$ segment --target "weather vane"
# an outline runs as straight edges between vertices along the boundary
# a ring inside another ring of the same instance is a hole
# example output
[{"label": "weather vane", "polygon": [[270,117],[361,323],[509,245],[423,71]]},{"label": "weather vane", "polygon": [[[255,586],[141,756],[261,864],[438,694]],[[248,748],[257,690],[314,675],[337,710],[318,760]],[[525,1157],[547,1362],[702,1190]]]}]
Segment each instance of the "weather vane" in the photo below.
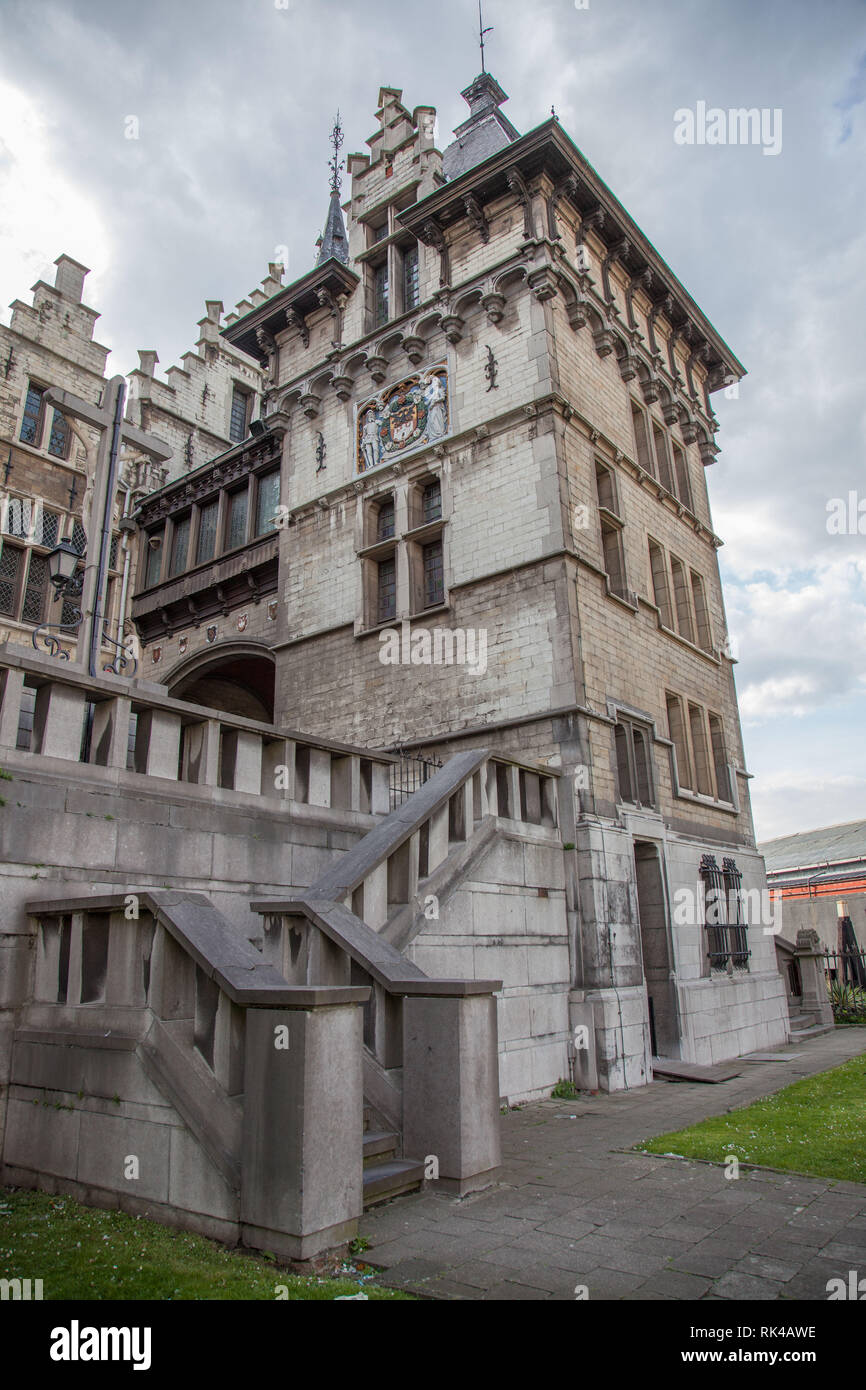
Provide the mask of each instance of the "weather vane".
[{"label": "weather vane", "polygon": [[479,36],[481,55],[481,68],[482,74],[486,72],[484,57],[484,34],[492,32],[493,26],[483,27],[482,7],[481,0],[479,0]]},{"label": "weather vane", "polygon": [[330,137],[334,152],[328,166],[331,171],[331,181],[330,188],[331,192],[339,194],[341,190],[341,175],[340,171],[342,163],[339,158],[339,151],[343,143],[344,138],[342,128],[340,124],[340,114],[338,109],[334,126]]}]

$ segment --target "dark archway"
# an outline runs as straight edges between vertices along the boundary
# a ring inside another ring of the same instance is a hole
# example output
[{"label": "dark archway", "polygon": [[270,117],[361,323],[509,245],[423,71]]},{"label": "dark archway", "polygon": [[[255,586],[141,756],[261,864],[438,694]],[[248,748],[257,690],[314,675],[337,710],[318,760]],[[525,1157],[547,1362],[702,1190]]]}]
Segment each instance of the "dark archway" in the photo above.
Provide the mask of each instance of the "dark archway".
[{"label": "dark archway", "polygon": [[213,652],[199,653],[177,666],[167,681],[170,695],[174,698],[265,723],[274,723],[275,667],[273,653],[259,644],[231,643]]}]

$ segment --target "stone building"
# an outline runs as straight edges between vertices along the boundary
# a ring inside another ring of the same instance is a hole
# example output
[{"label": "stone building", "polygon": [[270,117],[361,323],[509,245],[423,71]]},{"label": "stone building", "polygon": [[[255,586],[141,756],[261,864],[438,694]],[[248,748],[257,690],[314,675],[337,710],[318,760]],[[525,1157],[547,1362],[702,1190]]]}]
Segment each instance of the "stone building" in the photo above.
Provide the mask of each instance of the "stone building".
[{"label": "stone building", "polygon": [[[743,373],[739,362],[554,118],[521,136],[501,110],[506,93],[484,72],[464,92],[470,112],[444,151],[436,149],[433,107],[404,108],[399,90],[382,89],[368,153],[349,155],[350,197],[342,204],[336,135],[330,203],[315,267],[285,287],[278,268],[229,316],[209,300],[196,349],[158,381],[149,349],[130,379],[131,440],[169,444],[166,478],[131,497],[137,562],[129,587],[142,656],[134,679],[0,643],[0,764],[10,785],[0,808],[0,1175],[300,1258],[352,1237],[363,1205],[436,1179],[462,1192],[496,1178],[499,1105],[545,1095],[560,1079],[616,1091],[651,1081],[655,1057],[700,1066],[787,1041],[789,1008],[763,903],[767,879],[755,843],[705,471],[717,456],[711,394]],[[62,257],[55,309],[81,325],[79,376],[54,356],[34,377],[94,399],[104,383],[104,350],[88,349],[80,277]],[[798,1007],[821,1008],[815,952]],[[27,406],[8,400],[10,439]]]},{"label": "stone building", "polygon": [[350,196],[342,206],[336,173],[318,263],[307,275],[230,314],[219,332],[223,342],[261,364],[268,385],[253,435],[147,498],[136,515],[150,560],[133,605],[147,673],[179,697],[359,745],[413,753],[425,767],[482,745],[524,765],[517,791],[525,810],[539,765],[557,771],[564,874],[531,912],[512,910],[505,890],[483,907],[456,893],[446,916],[415,934],[405,953],[432,972],[504,977],[499,1013],[504,1094],[533,1095],[569,1065],[575,1037],[591,1039],[576,1071],[613,1088],[647,1081],[654,1052],[704,1064],[786,1040],[787,1016],[769,920],[747,920],[744,904],[760,899],[767,884],[755,841],[705,470],[718,456],[711,395],[744,374],[740,362],[554,118],[521,136],[502,111],[506,93],[484,72],[463,93],[470,112],[443,153],[434,146],[435,108],[405,108],[399,91],[383,87],[367,154],[349,154]]}]

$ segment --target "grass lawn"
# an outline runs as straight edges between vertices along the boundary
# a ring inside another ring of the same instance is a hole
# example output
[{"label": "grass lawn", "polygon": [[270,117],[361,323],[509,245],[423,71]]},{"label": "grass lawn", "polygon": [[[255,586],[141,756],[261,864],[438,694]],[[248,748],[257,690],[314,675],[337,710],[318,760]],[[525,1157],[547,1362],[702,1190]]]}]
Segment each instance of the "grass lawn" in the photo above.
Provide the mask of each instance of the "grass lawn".
[{"label": "grass lawn", "polygon": [[729,1155],[735,1155],[740,1161],[817,1176],[866,1183],[866,1057],[857,1057],[834,1069],[794,1083],[775,1094],[734,1112],[706,1120],[686,1129],[659,1136],[639,1146],[643,1151],[722,1162]]},{"label": "grass lawn", "polygon": [[42,1278],[44,1300],[276,1300],[276,1286],[286,1286],[288,1300],[332,1300],[339,1295],[355,1295],[362,1289],[370,1300],[384,1299],[413,1301],[409,1295],[377,1287],[361,1273],[341,1279],[293,1276],[266,1258],[245,1255],[200,1236],[171,1230],[145,1218],[86,1207],[68,1197],[0,1188],[0,1278]]}]

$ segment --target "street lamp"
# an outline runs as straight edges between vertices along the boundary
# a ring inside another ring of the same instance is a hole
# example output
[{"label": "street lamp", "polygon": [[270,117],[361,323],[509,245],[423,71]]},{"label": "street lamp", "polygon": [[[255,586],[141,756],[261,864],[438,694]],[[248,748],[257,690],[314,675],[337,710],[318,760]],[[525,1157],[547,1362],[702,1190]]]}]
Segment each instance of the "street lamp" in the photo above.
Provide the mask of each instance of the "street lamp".
[{"label": "street lamp", "polygon": [[57,598],[71,592],[77,587],[72,582],[81,557],[77,548],[67,539],[63,539],[55,547],[47,559],[49,576]]}]

